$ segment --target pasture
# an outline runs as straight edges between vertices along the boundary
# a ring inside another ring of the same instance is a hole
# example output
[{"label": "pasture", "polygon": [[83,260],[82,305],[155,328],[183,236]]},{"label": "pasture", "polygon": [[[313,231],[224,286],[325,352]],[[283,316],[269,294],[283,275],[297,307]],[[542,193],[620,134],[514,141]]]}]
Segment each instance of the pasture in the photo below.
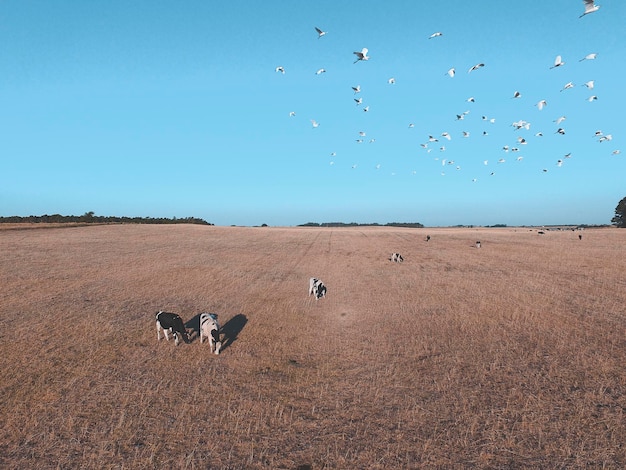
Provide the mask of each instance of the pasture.
[{"label": "pasture", "polygon": [[[184,225],[107,225],[41,229],[0,230],[0,433],[0,468],[376,469],[417,468],[625,468],[626,461],[626,230],[608,229],[538,233],[526,228],[471,229],[339,228],[249,228]],[[191,344],[156,341],[155,314],[160,309],[180,314],[192,329],[201,311],[218,313],[225,339],[220,356],[213,355],[193,332]],[[321,278],[329,290],[318,302],[306,295],[311,276]],[[403,255],[402,264],[388,261],[392,251]]]}]

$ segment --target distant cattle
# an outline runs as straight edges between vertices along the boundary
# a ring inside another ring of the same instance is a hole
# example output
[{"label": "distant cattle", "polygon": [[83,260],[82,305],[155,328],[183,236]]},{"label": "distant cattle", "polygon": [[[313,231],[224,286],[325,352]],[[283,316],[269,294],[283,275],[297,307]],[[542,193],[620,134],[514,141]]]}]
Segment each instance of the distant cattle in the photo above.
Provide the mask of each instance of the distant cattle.
[{"label": "distant cattle", "polygon": [[316,300],[321,299],[319,298],[325,297],[327,291],[326,287],[321,280],[311,277],[309,283],[309,296],[314,295]]},{"label": "distant cattle", "polygon": [[481,243],[480,241],[476,241],[475,245],[477,249],[478,248],[481,248]]},{"label": "distant cattle", "polygon": [[544,235],[546,233],[543,231],[538,231],[537,233],[540,235]]},{"label": "distant cattle", "polygon": [[211,352],[217,355],[219,354],[222,346],[220,339],[220,326],[217,319],[219,315],[212,313],[204,313],[200,314],[199,343],[202,344],[205,337],[208,338]]},{"label": "distant cattle", "polygon": [[185,343],[190,343],[189,337],[184,325],[182,318],[178,314],[161,311],[156,313],[156,319],[157,339],[161,341],[161,332],[163,332],[165,338],[169,341],[169,334],[171,333],[175,340],[175,345],[179,345],[181,336]]},{"label": "distant cattle", "polygon": [[403,262],[403,257],[398,253],[392,253],[389,259],[390,261],[395,262]]},{"label": "distant cattle", "polygon": [[427,235],[426,238],[427,243],[429,240],[430,242],[430,237],[431,239],[430,235]]}]

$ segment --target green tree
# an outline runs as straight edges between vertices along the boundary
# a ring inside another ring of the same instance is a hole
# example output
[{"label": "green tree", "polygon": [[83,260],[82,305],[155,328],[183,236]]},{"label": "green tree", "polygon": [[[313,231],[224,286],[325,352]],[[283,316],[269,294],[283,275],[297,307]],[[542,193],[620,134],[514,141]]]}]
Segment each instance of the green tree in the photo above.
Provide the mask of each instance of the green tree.
[{"label": "green tree", "polygon": [[624,197],[618,204],[615,210],[615,216],[610,220],[613,224],[620,228],[626,228],[626,197]]}]

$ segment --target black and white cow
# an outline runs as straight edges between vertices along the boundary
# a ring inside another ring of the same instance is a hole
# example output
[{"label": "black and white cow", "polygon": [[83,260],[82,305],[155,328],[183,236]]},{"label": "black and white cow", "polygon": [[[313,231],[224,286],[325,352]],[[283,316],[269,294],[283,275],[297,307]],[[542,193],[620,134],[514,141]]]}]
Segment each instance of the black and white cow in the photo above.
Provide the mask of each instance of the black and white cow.
[{"label": "black and white cow", "polygon": [[213,313],[202,313],[200,316],[200,324],[199,333],[200,344],[203,344],[204,337],[208,337],[211,352],[217,355],[219,354],[222,346],[220,339],[220,326],[217,319],[218,315]]},{"label": "black and white cow", "polygon": [[327,290],[326,286],[324,285],[322,281],[316,278],[310,278],[309,287],[309,296],[314,295],[316,300],[321,299],[319,298],[325,297]]},{"label": "black and white cow", "polygon": [[475,244],[476,248],[481,248],[481,243],[480,241],[476,241]]},{"label": "black and white cow", "polygon": [[392,253],[389,259],[390,261],[395,262],[403,262],[403,257],[398,253]]},{"label": "black and white cow", "polygon": [[181,336],[185,343],[190,343],[189,336],[186,330],[182,319],[178,314],[161,311],[156,313],[156,319],[157,339],[161,341],[161,333],[163,331],[165,339],[169,341],[169,334],[172,333],[175,340],[175,345],[179,345]]}]

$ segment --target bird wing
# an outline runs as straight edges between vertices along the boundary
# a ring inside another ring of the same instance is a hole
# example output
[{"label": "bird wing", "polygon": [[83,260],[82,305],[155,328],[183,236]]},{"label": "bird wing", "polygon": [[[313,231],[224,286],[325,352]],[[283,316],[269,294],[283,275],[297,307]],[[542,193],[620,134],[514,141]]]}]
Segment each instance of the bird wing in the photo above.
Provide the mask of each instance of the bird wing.
[{"label": "bird wing", "polygon": [[315,31],[316,30],[318,34],[322,34],[323,32],[322,30],[317,27],[315,27]]}]

